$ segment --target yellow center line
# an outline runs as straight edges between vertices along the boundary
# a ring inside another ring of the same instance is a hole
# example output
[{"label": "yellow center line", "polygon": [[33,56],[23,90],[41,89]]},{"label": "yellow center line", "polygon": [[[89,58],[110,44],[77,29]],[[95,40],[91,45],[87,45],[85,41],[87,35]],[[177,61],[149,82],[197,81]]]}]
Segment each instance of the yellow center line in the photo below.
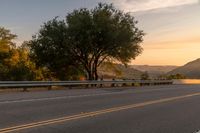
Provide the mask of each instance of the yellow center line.
[{"label": "yellow center line", "polygon": [[148,102],[139,103],[128,105],[117,107],[115,107],[107,109],[85,113],[83,113],[75,115],[68,116],[59,118],[53,119],[42,121],[32,123],[16,126],[11,127],[7,128],[0,129],[0,133],[8,133],[21,130],[28,129],[36,127],[48,125],[60,123],[69,121],[74,120],[75,120],[88,117],[95,116],[108,113],[119,111],[135,108],[142,107],[149,105],[161,103],[168,102],[181,99],[187,98],[195,96],[199,96],[200,95],[200,91],[199,93],[194,93],[186,95],[174,97],[161,99],[157,100],[147,101]]}]

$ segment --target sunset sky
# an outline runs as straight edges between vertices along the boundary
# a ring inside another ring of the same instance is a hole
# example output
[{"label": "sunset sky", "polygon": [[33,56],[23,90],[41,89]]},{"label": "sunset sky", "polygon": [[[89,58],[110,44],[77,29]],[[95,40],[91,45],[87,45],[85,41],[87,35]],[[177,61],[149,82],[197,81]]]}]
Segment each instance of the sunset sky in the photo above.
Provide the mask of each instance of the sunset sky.
[{"label": "sunset sky", "polygon": [[118,8],[126,12],[130,12],[139,22],[138,26],[146,33],[143,44],[142,45],[144,49],[143,54],[132,61],[132,64],[138,64],[145,65],[143,64],[154,65],[183,65],[188,62],[196,59],[200,57],[200,1],[196,0],[0,0],[0,25],[9,29],[14,33],[18,35],[17,44],[21,44],[23,41],[31,39],[31,36],[37,32],[42,24],[43,23],[55,17],[56,16],[60,16],[60,18],[64,18],[65,15],[73,10],[73,9],[83,7],[91,8],[95,6],[99,2],[103,2],[112,3]]}]

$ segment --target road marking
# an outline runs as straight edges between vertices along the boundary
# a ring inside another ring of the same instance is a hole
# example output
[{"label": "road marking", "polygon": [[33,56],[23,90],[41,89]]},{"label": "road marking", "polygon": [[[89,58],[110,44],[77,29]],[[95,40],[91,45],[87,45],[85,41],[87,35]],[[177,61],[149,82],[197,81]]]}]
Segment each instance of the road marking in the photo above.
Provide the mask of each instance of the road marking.
[{"label": "road marking", "polygon": [[[42,101],[55,100],[67,99],[78,98],[87,97],[102,96],[106,95],[121,94],[132,94],[129,92],[113,92],[111,93],[107,93],[93,94],[77,95],[68,96],[58,97],[52,97],[40,98],[26,99],[16,100],[0,101],[0,104],[8,104],[17,103],[32,102]],[[156,89],[144,90],[140,91],[142,90],[132,91],[136,93],[149,92],[158,91],[171,90],[178,89],[176,88],[171,88],[169,89]]]},{"label": "road marking", "polygon": [[73,115],[59,118],[42,121],[32,123],[16,126],[0,129],[0,133],[8,133],[31,128],[43,126],[47,125],[56,124],[73,120],[95,116],[96,116],[109,113],[125,110],[130,109],[142,107],[149,105],[150,105],[167,102],[178,100],[186,98],[188,98],[196,96],[200,96],[200,93],[193,93],[191,94],[180,96],[175,97],[167,98],[156,100],[149,101],[141,103],[134,104],[117,107],[109,108],[110,109],[105,109],[97,111],[90,112]]},{"label": "road marking", "polygon": [[39,98],[29,99],[18,100],[8,101],[4,101],[0,102],[0,104],[5,104],[14,103],[29,102],[41,101],[54,100],[66,99],[77,98],[87,97],[100,96],[106,95],[119,94],[127,94],[125,93],[129,94],[126,92],[127,93],[118,92],[115,92],[111,93],[107,93],[93,94],[78,95],[70,96],[56,97]]}]

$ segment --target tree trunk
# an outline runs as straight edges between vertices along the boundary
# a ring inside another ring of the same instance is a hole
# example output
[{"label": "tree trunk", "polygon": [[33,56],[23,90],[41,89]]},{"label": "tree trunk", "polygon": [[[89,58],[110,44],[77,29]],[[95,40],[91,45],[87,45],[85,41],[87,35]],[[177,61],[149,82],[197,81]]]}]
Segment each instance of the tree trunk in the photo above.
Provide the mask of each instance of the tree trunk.
[{"label": "tree trunk", "polygon": [[88,74],[88,78],[87,76],[88,80],[93,80],[93,75],[91,70],[87,72]]},{"label": "tree trunk", "polygon": [[99,78],[97,70],[97,63],[95,63],[94,74],[95,76],[95,80],[98,80]]},{"label": "tree trunk", "polygon": [[98,58],[94,59],[96,60],[90,61],[92,62],[88,65],[85,65],[85,67],[87,74],[87,79],[90,80],[98,80],[99,78],[97,70],[98,64]]},{"label": "tree trunk", "polygon": [[89,80],[93,80],[93,77],[91,65],[84,65],[87,75],[86,74],[86,79]]}]

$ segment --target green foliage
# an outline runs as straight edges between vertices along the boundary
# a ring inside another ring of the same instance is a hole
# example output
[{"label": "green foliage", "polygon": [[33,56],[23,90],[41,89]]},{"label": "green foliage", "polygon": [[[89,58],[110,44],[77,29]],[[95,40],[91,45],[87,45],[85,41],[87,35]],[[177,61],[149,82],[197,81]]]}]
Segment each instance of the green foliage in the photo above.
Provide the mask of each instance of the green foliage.
[{"label": "green foliage", "polygon": [[83,8],[84,9],[75,10],[71,13],[66,16],[66,21],[62,20],[59,20],[56,18],[44,24],[37,35],[29,42],[31,56],[34,60],[38,66],[45,67],[51,71],[60,79],[64,79],[69,78],[68,75],[77,75],[81,74],[86,71],[88,80],[98,79],[97,68],[105,61],[120,62],[124,64],[128,63],[142,52],[141,46],[139,45],[143,40],[144,33],[136,27],[137,22],[129,13],[125,13],[117,9],[111,4],[101,4],[101,2],[98,6],[91,10]]},{"label": "green foliage", "polygon": [[80,71],[79,66],[74,56],[70,54],[70,45],[66,42],[67,32],[67,27],[64,21],[60,21],[56,18],[50,21],[49,21],[43,25],[39,32],[36,36],[33,36],[33,39],[29,42],[27,42],[27,44],[30,48],[30,55],[31,57],[38,67],[44,67],[50,70],[51,71],[48,75],[49,79],[51,77],[57,78],[61,80],[72,79],[77,78],[77,75],[81,74],[81,69]]},{"label": "green foliage", "polygon": [[30,80],[35,80],[35,73],[31,70],[30,69],[28,66],[26,66],[25,62],[20,62],[18,63],[14,66],[12,67],[8,73],[9,76],[10,74],[9,80],[16,81],[23,81],[27,80],[32,81]]},{"label": "green foliage", "polygon": [[181,74],[176,74],[174,75],[170,75],[166,78],[169,79],[186,79],[186,76],[185,76]]}]

